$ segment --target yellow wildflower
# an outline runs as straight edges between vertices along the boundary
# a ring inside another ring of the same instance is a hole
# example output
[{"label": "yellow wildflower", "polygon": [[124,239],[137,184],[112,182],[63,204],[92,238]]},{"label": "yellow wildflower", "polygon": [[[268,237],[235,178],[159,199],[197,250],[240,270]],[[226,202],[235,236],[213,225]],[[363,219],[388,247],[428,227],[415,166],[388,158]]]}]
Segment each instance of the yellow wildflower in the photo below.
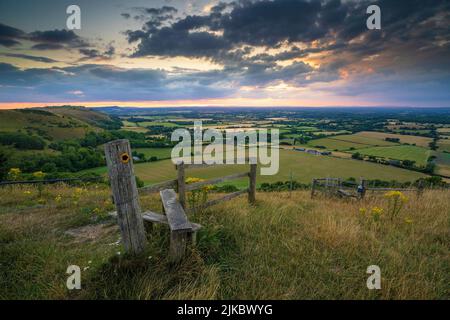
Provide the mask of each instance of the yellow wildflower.
[{"label": "yellow wildflower", "polygon": [[360,208],[359,211],[361,215],[365,215],[367,211],[365,208]]},{"label": "yellow wildflower", "polygon": [[410,224],[414,223],[413,222],[413,220],[409,218],[405,218],[404,222],[405,220],[405,223]]},{"label": "yellow wildflower", "polygon": [[408,199],[402,192],[398,191],[390,191],[384,194],[386,195],[383,195],[387,198],[396,198],[402,201],[402,202],[406,202]]},{"label": "yellow wildflower", "polygon": [[203,186],[202,190],[205,192],[209,192],[209,191],[213,190],[214,186],[212,185],[205,185],[207,186]]},{"label": "yellow wildflower", "polygon": [[24,191],[25,196],[26,195],[30,195],[31,193],[31,191]]},{"label": "yellow wildflower", "polygon": [[384,210],[381,208],[377,207],[374,207],[371,209],[371,213],[374,220],[377,221],[381,218],[381,214],[382,215]]},{"label": "yellow wildflower", "polygon": [[45,173],[41,171],[36,171],[38,172],[34,172],[33,175],[35,178],[40,179],[44,178],[45,177]]},{"label": "yellow wildflower", "polygon": [[204,181],[204,179],[192,177],[188,177],[185,182],[187,183],[185,184],[190,184]]},{"label": "yellow wildflower", "polygon": [[14,180],[12,181],[18,180],[19,176],[20,178],[21,170],[18,168],[11,168],[8,173],[8,179],[10,180]]},{"label": "yellow wildflower", "polygon": [[14,175],[19,175],[21,172],[22,171],[18,168],[12,168],[9,170],[9,174]]},{"label": "yellow wildflower", "polygon": [[61,195],[57,195],[55,198],[56,203],[57,202],[60,202],[62,198]]}]

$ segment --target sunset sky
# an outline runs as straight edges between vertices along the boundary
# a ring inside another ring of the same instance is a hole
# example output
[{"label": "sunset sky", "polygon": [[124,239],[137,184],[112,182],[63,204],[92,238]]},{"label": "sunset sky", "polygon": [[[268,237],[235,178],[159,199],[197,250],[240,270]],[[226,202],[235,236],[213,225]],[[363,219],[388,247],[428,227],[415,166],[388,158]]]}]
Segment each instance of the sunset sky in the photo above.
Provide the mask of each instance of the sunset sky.
[{"label": "sunset sky", "polygon": [[[0,108],[8,108],[66,104],[92,106],[383,106],[450,107],[450,1],[440,0],[321,0],[226,1],[206,0],[185,1],[171,0],[69,0],[0,0]],[[366,26],[366,7],[376,3],[382,11],[382,30],[368,30]],[[69,31],[66,27],[66,7],[75,3],[81,7],[81,30]]]}]

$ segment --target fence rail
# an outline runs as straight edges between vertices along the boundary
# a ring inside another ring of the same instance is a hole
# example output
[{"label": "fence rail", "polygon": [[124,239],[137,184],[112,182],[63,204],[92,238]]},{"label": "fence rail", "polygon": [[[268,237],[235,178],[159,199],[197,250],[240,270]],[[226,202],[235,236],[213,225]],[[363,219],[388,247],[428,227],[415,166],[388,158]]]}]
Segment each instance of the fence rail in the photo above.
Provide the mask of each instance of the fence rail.
[{"label": "fence rail", "polygon": [[137,190],[141,193],[156,193],[161,191],[165,189],[176,188],[177,184],[177,180],[175,179],[176,180],[171,180],[155,184],[147,186],[142,187]]},{"label": "fence rail", "polygon": [[224,182],[241,178],[248,177],[250,173],[246,172],[244,173],[239,173],[226,176],[212,179],[191,184],[186,185],[185,191],[191,191],[196,190],[206,185],[210,185]]},{"label": "fence rail", "polygon": [[94,178],[72,178],[56,179],[40,180],[10,181],[0,181],[0,186],[7,185],[15,185],[34,184],[41,184],[39,183],[45,184],[49,184],[61,182],[81,181],[84,182],[103,180],[103,177],[96,177]]}]

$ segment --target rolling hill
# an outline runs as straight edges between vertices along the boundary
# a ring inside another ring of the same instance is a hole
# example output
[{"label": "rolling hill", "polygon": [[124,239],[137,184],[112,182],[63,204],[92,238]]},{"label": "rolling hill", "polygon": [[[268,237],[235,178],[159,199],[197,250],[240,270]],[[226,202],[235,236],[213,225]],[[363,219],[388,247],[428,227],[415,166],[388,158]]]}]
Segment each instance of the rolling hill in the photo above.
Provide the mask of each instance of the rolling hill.
[{"label": "rolling hill", "polygon": [[114,120],[108,115],[83,107],[62,106],[60,107],[52,107],[25,109],[9,110],[0,110],[0,132],[20,132],[31,135],[35,135],[40,137],[47,141],[59,141],[67,139],[84,137],[87,132],[92,131],[101,131],[105,127],[114,125]]}]

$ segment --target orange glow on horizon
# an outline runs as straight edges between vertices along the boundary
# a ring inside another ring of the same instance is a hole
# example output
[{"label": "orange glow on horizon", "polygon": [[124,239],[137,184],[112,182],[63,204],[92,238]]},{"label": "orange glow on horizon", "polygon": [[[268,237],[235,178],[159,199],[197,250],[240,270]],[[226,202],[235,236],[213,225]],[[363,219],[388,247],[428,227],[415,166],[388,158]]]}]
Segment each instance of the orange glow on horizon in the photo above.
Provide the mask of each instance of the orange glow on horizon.
[{"label": "orange glow on horizon", "polygon": [[130,107],[220,107],[307,107],[323,107],[334,106],[338,107],[351,106],[380,106],[366,101],[350,100],[335,100],[317,101],[317,99],[294,100],[286,99],[280,99],[266,98],[260,99],[238,98],[229,98],[227,99],[210,99],[188,100],[151,101],[84,101],[80,102],[66,101],[46,103],[47,102],[18,102],[8,103],[0,102],[0,109],[18,109],[38,107],[70,105],[74,106],[97,107],[107,106]]}]

